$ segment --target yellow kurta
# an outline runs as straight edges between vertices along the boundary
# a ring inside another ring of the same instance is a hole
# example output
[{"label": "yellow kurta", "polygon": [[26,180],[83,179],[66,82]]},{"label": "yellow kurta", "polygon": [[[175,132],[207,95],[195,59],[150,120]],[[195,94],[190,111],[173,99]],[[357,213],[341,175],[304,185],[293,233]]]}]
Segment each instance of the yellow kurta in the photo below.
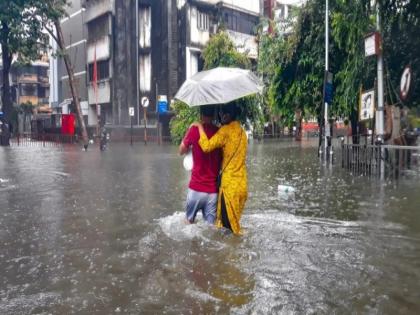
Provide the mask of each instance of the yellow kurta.
[{"label": "yellow kurta", "polygon": [[226,125],[222,126],[214,136],[209,140],[205,134],[201,135],[199,142],[200,146],[204,152],[209,152],[221,147],[223,154],[223,158],[221,170],[223,170],[222,179],[219,195],[217,210],[216,226],[222,227],[221,214],[221,197],[223,193],[228,217],[233,233],[237,234],[241,234],[240,219],[248,196],[247,185],[246,156],[247,150],[247,137],[239,122],[234,121]]}]

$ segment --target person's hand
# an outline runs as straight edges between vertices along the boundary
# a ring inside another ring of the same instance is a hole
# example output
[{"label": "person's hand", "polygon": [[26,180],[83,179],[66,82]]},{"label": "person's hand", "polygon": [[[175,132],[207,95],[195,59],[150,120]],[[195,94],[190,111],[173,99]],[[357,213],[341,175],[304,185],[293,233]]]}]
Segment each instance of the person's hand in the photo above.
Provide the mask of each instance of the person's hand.
[{"label": "person's hand", "polygon": [[198,127],[198,128],[202,127],[202,124],[199,122],[194,122],[190,125],[190,129],[192,127]]}]

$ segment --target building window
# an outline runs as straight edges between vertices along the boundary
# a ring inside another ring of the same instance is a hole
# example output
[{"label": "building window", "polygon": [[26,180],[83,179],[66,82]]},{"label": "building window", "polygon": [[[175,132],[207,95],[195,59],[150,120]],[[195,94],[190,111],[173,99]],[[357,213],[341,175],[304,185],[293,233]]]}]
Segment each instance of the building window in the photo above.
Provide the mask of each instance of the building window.
[{"label": "building window", "polygon": [[38,87],[38,97],[44,98],[48,97],[48,89],[44,87],[40,87],[42,86]]},{"label": "building window", "polygon": [[238,23],[237,18],[235,15],[231,15],[227,13],[225,13],[225,19],[224,17],[225,23],[225,25],[229,30],[238,31]]},{"label": "building window", "polygon": [[105,15],[99,17],[89,22],[87,26],[88,30],[88,42],[95,42],[107,35],[109,34],[109,17],[106,13]]},{"label": "building window", "polygon": [[20,85],[20,90],[19,92],[20,96],[37,96],[37,85],[35,84],[30,84],[26,83]]},{"label": "building window", "polygon": [[141,48],[151,47],[151,7],[140,7],[139,10],[139,43]]},{"label": "building window", "polygon": [[199,11],[198,10],[197,23],[197,28],[201,30],[208,31],[209,29],[209,16],[206,14]]},{"label": "building window", "polygon": [[[108,79],[109,77],[109,60],[104,60],[100,61],[97,61],[97,80],[100,81],[98,80]],[[92,82],[93,80],[93,63],[91,64],[89,64],[89,81]]]},{"label": "building window", "polygon": [[275,18],[278,20],[284,20],[288,18],[288,14],[289,10],[288,6],[284,4],[282,4],[278,6],[278,7],[275,11]]},{"label": "building window", "polygon": [[151,60],[151,56],[150,54],[146,54],[144,55],[140,55],[139,58],[139,87],[141,92],[150,92],[151,90],[151,77],[152,69]]}]

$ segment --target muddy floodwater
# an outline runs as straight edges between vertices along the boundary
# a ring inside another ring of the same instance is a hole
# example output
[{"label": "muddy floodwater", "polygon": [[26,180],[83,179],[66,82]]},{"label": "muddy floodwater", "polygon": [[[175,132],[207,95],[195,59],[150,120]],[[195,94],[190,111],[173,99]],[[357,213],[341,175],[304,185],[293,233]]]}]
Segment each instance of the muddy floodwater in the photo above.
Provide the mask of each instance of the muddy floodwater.
[{"label": "muddy floodwater", "polygon": [[[183,168],[175,146],[112,144],[103,154],[96,148],[83,153],[77,146],[58,148],[26,147],[0,148],[0,314],[276,314],[420,314],[420,177],[408,176],[397,181],[381,181],[364,177],[354,177],[336,166],[327,170],[318,161],[313,143],[283,142],[250,143],[248,152],[249,198],[242,219],[244,235],[240,237],[225,234],[203,222],[200,216],[196,225],[183,224],[183,208],[189,175]],[[292,186],[287,192],[277,190],[279,185]]]}]

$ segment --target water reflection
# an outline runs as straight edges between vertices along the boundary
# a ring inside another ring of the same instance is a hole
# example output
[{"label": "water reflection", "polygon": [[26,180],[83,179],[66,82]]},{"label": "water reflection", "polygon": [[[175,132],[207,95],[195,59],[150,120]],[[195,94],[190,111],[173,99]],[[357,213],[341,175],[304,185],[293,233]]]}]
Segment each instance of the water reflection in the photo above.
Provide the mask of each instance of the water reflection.
[{"label": "water reflection", "polygon": [[[174,146],[138,146],[116,145],[101,154],[99,150],[84,152],[72,146],[64,149],[22,148],[0,148],[0,282],[0,314],[51,313],[55,314],[168,313],[231,313],[235,314],[302,313],[393,313],[416,314],[420,309],[420,205],[419,183],[410,179],[382,182],[362,177],[353,177],[337,168],[330,170],[323,168],[316,157],[316,143],[273,142],[250,144],[248,161],[249,179],[249,200],[243,216],[244,236],[239,238],[224,234],[200,221],[194,225],[183,225],[183,207],[188,179]],[[280,193],[277,185],[287,185],[294,188],[294,193]]]}]

